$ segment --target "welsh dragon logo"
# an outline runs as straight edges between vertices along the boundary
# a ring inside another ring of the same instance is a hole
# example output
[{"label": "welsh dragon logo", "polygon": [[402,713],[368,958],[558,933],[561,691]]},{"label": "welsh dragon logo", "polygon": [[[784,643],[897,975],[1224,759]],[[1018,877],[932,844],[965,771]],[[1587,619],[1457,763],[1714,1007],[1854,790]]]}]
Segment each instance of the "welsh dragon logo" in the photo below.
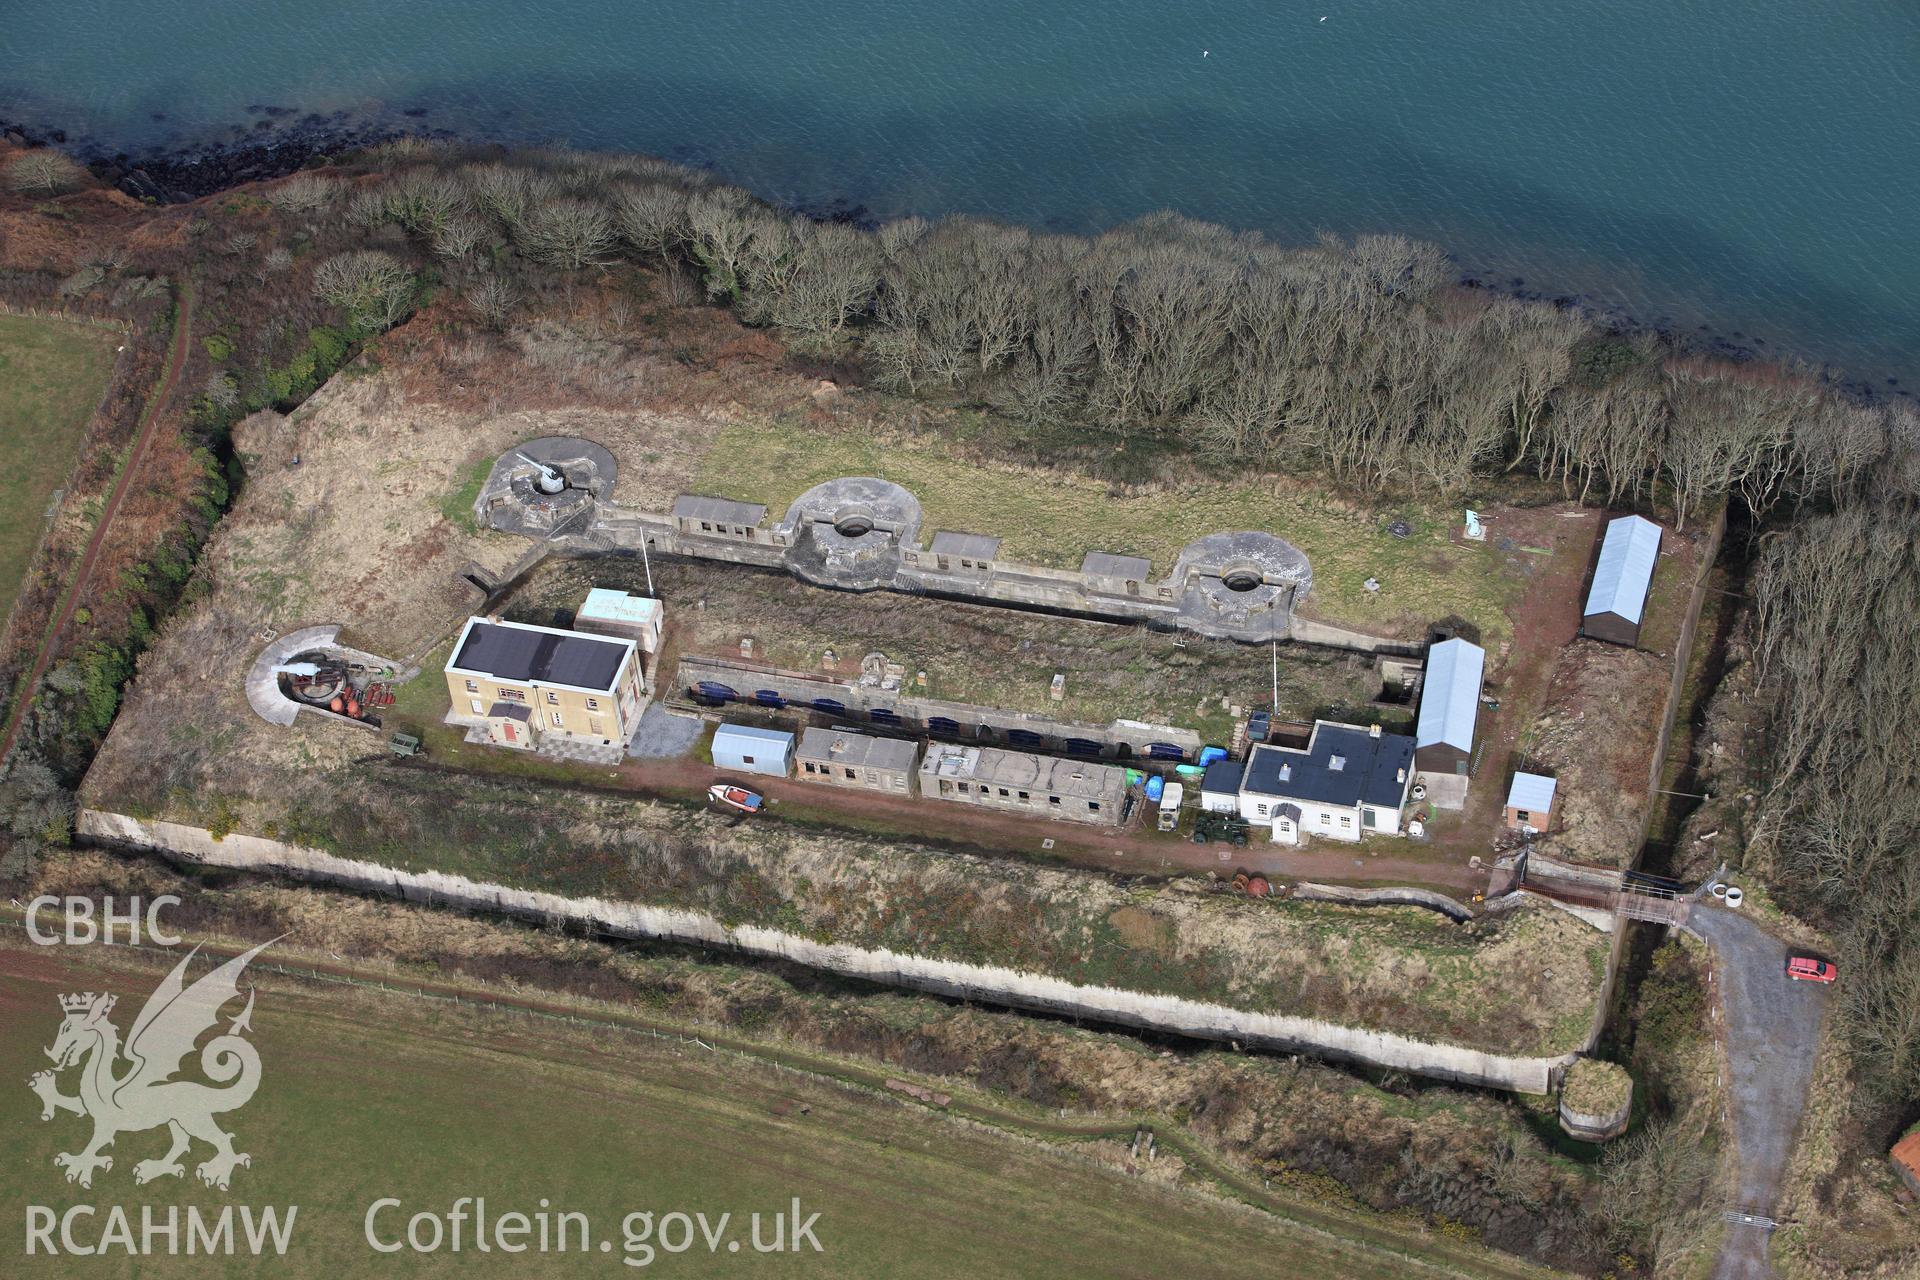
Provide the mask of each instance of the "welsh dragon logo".
[{"label": "welsh dragon logo", "polygon": [[[54,1156],[69,1182],[90,1188],[95,1170],[112,1170],[113,1158],[102,1153],[120,1134],[166,1127],[171,1135],[171,1148],[161,1158],[141,1160],[133,1168],[137,1184],[165,1176],[184,1176],[182,1161],[196,1139],[213,1147],[213,1155],[195,1168],[202,1182],[226,1191],[234,1168],[252,1163],[213,1118],[246,1105],[258,1088],[261,1068],[257,1050],[243,1037],[249,1030],[254,995],[249,988],[245,1009],[199,1050],[200,1071],[218,1087],[176,1077],[201,1036],[219,1022],[221,1009],[240,995],[237,982],[246,965],[269,943],[248,950],[187,986],[183,977],[198,948],[181,960],[150,996],[133,1023],[124,1046],[110,1016],[117,997],[91,992],[60,996],[64,1018],[54,1043],[46,1052],[56,1066],[33,1075],[27,1084],[43,1101],[42,1121],[64,1111],[92,1118],[92,1140],[79,1152]],[[59,1093],[57,1073],[79,1066],[78,1094]]]}]

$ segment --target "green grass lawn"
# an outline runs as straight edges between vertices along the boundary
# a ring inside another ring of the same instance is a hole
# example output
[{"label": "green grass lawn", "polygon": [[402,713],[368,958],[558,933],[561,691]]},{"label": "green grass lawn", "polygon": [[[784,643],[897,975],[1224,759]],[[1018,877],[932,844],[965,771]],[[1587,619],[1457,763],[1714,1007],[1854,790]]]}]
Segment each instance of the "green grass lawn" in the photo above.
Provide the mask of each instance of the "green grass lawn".
[{"label": "green grass lawn", "polygon": [[[1510,632],[1506,614],[1523,586],[1489,543],[1458,547],[1446,536],[1459,511],[1412,502],[1368,507],[1297,483],[1234,481],[1117,495],[1104,482],[1062,471],[993,466],[931,441],[816,428],[792,421],[737,420],[724,430],[700,463],[696,491],[765,504],[777,519],[797,495],[825,480],[846,475],[873,475],[899,483],[915,493],[923,506],[923,542],[941,528],[998,535],[1005,559],[1075,570],[1091,549],[1143,556],[1152,561],[1156,578],[1170,572],[1181,546],[1206,533],[1244,529],[1269,530],[1297,545],[1312,561],[1315,581],[1307,612],[1337,624],[1367,627],[1410,625],[1418,632],[1432,619],[1463,616],[1496,641]],[[1395,539],[1384,530],[1397,517],[1414,526],[1410,539]],[[1363,585],[1378,578],[1382,589],[1369,593]]]},{"label": "green grass lawn", "polygon": [[[256,1097],[219,1120],[251,1157],[226,1194],[200,1186],[189,1163],[187,1177],[135,1185],[132,1165],[165,1151],[163,1131],[123,1133],[90,1191],[64,1183],[51,1158],[85,1143],[86,1122],[66,1113],[42,1124],[37,1099],[23,1086],[58,1029],[61,992],[106,989],[121,998],[112,1021],[129,1026],[166,962],[93,948],[32,948],[11,933],[0,945],[0,1006],[13,1033],[0,1042],[0,1070],[9,1081],[0,1190],[19,1232],[23,1206],[101,1206],[81,1236],[97,1239],[109,1205],[125,1205],[137,1234],[145,1205],[164,1221],[168,1206],[299,1206],[285,1259],[174,1257],[28,1257],[17,1233],[11,1275],[191,1277],[504,1274],[535,1276],[630,1274],[622,1219],[634,1212],[732,1214],[730,1237],[748,1241],[752,1212],[770,1216],[798,1197],[823,1250],[760,1256],[749,1247],[656,1254],[653,1264],[669,1274],[867,1277],[946,1276],[1201,1276],[1398,1277],[1431,1246],[1372,1219],[1362,1234],[1393,1239],[1382,1249],[1094,1166],[1054,1146],[947,1119],[922,1108],[734,1055],[600,1025],[579,1027],[345,987],[315,986],[254,969],[245,982],[259,988],[251,1022],[263,1069]],[[383,1240],[402,1235],[413,1212],[444,1214],[460,1196],[485,1197],[488,1215],[572,1211],[587,1215],[590,1252],[512,1254],[461,1252],[375,1254],[363,1234],[368,1206],[387,1196],[403,1203],[375,1221]]]},{"label": "green grass lawn", "polygon": [[82,323],[0,313],[0,472],[8,481],[0,491],[0,620],[10,612],[43,529],[50,497],[64,481],[80,451],[86,425],[103,392],[123,337],[114,331]]}]

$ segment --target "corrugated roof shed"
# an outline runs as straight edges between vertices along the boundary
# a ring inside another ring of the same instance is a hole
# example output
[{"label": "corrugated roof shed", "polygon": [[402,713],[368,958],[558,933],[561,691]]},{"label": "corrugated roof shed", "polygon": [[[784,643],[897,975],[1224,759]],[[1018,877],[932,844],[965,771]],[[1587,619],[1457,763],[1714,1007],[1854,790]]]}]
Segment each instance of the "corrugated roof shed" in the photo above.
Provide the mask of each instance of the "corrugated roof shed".
[{"label": "corrugated roof shed", "polygon": [[672,513],[675,518],[704,520],[737,525],[756,526],[764,520],[767,510],[766,506],[714,497],[695,495],[680,495],[675,500]]},{"label": "corrugated roof shed", "polygon": [[934,554],[956,556],[975,559],[992,560],[997,554],[1001,542],[999,538],[982,534],[948,531],[939,531],[934,534],[930,547]]},{"label": "corrugated roof shed", "polygon": [[1662,532],[1661,527],[1637,515],[1629,515],[1612,520],[1607,528],[1584,613],[1587,617],[1609,612],[1637,625],[1640,621],[1658,554]]},{"label": "corrugated roof shed", "polygon": [[1428,650],[1415,738],[1417,747],[1447,744],[1471,754],[1485,662],[1485,650],[1463,639],[1453,638],[1431,646]]},{"label": "corrugated roof shed", "polygon": [[1086,553],[1080,571],[1088,575],[1133,580],[1143,580],[1151,573],[1151,561],[1144,558],[1097,551]]},{"label": "corrugated roof shed", "polygon": [[714,742],[716,747],[729,743],[748,743],[769,746],[783,752],[794,742],[794,735],[790,732],[752,726],[723,723],[715,729]]},{"label": "corrugated roof shed", "polygon": [[1525,772],[1515,772],[1506,802],[1506,807],[1534,813],[1545,813],[1551,811],[1558,781],[1554,778]]},{"label": "corrugated roof shed", "polygon": [[917,743],[898,739],[883,738],[840,729],[817,727],[803,729],[796,755],[798,760],[833,763],[846,766],[904,770],[913,770],[918,750]]},{"label": "corrugated roof shed", "polygon": [[634,625],[653,625],[659,623],[663,602],[652,598],[635,596],[623,591],[603,588],[591,588],[576,617],[605,620]]},{"label": "corrugated roof shed", "polygon": [[634,648],[633,642],[526,624],[471,618],[449,668],[514,681],[540,681],[596,691],[611,691],[626,654]]}]

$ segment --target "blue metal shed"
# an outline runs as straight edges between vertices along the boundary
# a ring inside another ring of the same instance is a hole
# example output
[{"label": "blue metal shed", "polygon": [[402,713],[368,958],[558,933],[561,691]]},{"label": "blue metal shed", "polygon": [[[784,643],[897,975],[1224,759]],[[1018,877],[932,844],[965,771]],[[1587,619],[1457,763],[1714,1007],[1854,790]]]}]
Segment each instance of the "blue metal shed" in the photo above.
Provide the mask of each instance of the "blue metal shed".
[{"label": "blue metal shed", "polygon": [[718,768],[772,776],[789,776],[796,739],[792,732],[723,723],[715,731],[712,746],[713,762]]}]

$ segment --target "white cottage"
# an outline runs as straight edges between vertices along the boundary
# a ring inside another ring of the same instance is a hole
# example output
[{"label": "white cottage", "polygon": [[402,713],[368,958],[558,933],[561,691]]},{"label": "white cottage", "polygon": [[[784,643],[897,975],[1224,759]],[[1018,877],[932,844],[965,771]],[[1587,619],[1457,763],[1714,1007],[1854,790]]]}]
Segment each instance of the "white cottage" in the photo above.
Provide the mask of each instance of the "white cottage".
[{"label": "white cottage", "polygon": [[1380,729],[1317,720],[1305,750],[1270,744],[1256,745],[1247,760],[1239,793],[1239,812],[1251,824],[1271,827],[1275,842],[1298,844],[1311,835],[1356,842],[1367,834],[1401,835],[1402,817],[1413,775],[1414,739],[1405,735],[1383,733]]}]

